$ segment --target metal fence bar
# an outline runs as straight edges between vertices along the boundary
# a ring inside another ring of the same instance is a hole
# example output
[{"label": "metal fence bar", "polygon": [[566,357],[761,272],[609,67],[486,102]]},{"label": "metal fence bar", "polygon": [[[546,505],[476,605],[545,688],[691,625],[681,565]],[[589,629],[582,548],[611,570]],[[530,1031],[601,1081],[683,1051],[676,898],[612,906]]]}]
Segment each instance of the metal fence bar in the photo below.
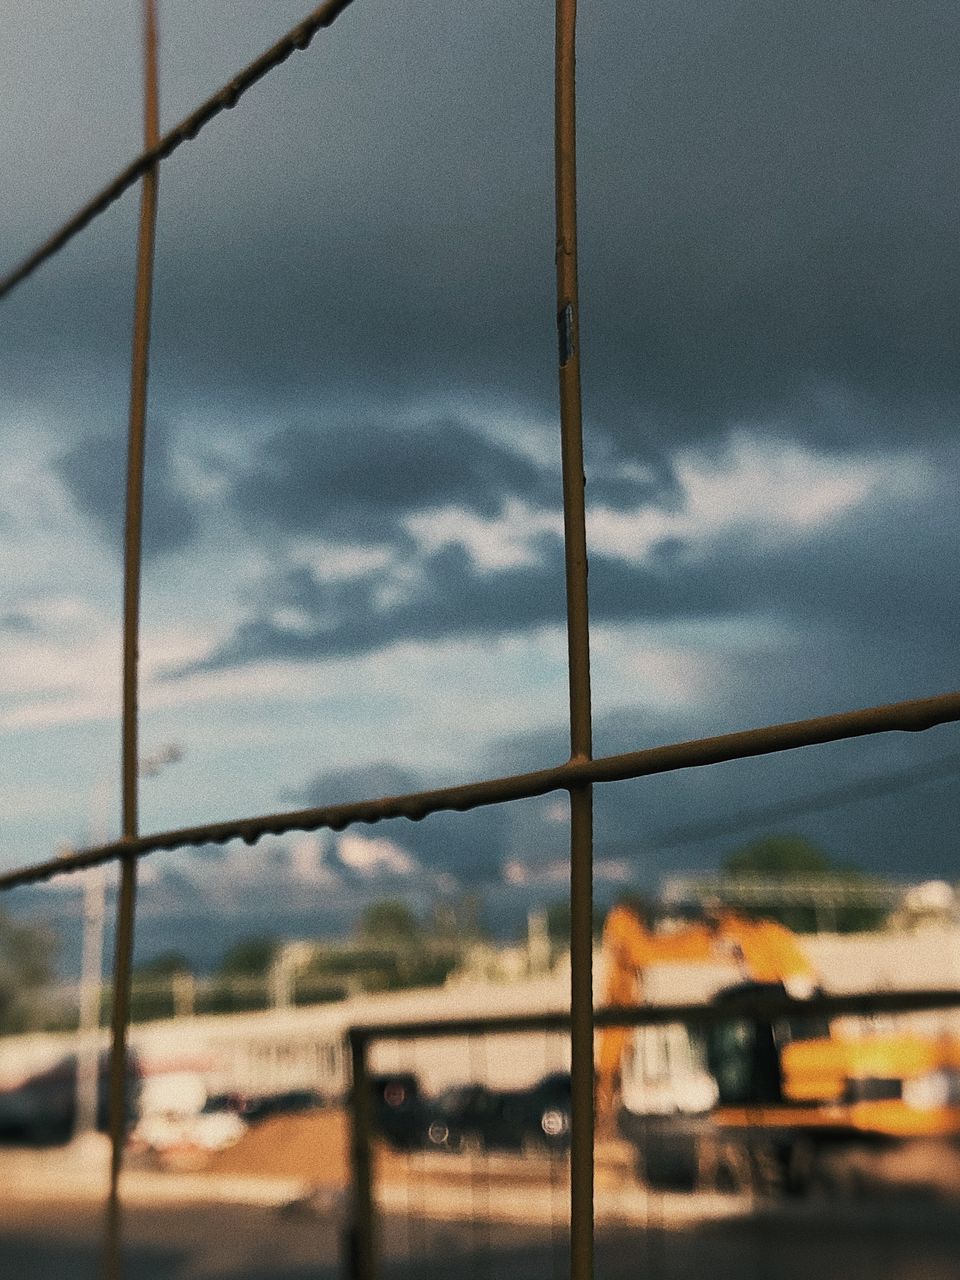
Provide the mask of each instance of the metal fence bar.
[{"label": "metal fence bar", "polygon": [[379,1256],[373,1186],[372,1127],[372,1099],[367,1062],[368,1038],[350,1029],[347,1034],[347,1045],[351,1066],[351,1119],[350,1142],[352,1176],[351,1199],[345,1245],[347,1280],[376,1280],[379,1269]]},{"label": "metal fence bar", "polygon": [[[580,361],[577,237],[575,48],[576,42],[576,0],[555,0],[555,160],[556,274],[561,451],[563,498],[571,761],[586,762],[592,757],[588,587]],[[590,1280],[593,1274],[594,1110],[593,995],[592,972],[593,808],[591,783],[570,786],[571,1042],[570,1280]]]},{"label": "metal fence bar", "polygon": [[281,64],[296,50],[305,50],[320,29],[331,25],[354,0],[327,0],[291,30],[169,131],[149,144],[144,151],[84,205],[46,241],[0,281],[0,300],[55,254],[96,217],[102,213],[161,160],[166,158],[186,142],[194,139],[209,122],[223,111],[232,108],[246,92],[270,71]]},{"label": "metal fence bar", "polygon": [[[148,370],[159,168],[155,162],[143,173],[138,241],[129,415],[124,560],[122,711],[122,834],[125,839],[136,839],[138,831],[138,664],[144,473]],[[127,1079],[126,1046],[129,1015],[138,865],[136,857],[128,853],[121,860],[120,892],[118,897],[111,1027],[110,1072],[110,1127],[111,1153],[104,1271],[109,1280],[118,1280],[121,1274],[121,1215],[119,1184],[127,1122]],[[143,122],[145,147],[154,148],[159,135],[156,0],[143,0]]]},{"label": "metal fence bar", "polygon": [[921,732],[942,724],[960,722],[960,691],[924,699],[908,701],[682,742],[584,761],[573,760],[540,770],[457,786],[183,827],[110,842],[1,874],[0,891],[49,879],[61,874],[121,859],[124,855],[143,856],[153,852],[241,839],[251,845],[264,836],[326,828],[337,832],[354,823],[370,824],[402,816],[416,822],[435,812],[460,811],[542,795],[591,783],[608,783],[781,752],[886,732]]},{"label": "metal fence bar", "polygon": [[431,791],[204,824],[140,836],[137,809],[137,675],[144,450],[152,273],[159,164],[297,49],[305,49],[321,27],[330,26],[352,0],[327,0],[163,137],[158,126],[154,0],[143,0],[145,40],[144,151],[0,283],[1,299],[137,182],[142,181],[130,405],[124,600],[122,838],[0,875],[0,891],[113,860],[121,863],[114,983],[110,1077],[112,1144],[105,1269],[108,1279],[120,1276],[119,1178],[126,1117],[126,1049],[138,858],[150,852],[241,838],[251,844],[264,835],[403,817],[416,821],[434,812],[467,809],[567,790],[571,807],[571,1005],[569,1013],[355,1027],[348,1036],[354,1075],[354,1213],[353,1262],[357,1276],[373,1277],[377,1265],[370,1139],[371,1101],[367,1080],[366,1046],[380,1036],[402,1039],[512,1030],[571,1030],[572,1053],[571,1278],[589,1280],[593,1261],[593,1028],[673,1022],[708,1023],[737,1017],[922,1011],[960,1007],[960,992],[891,992],[851,996],[819,996],[800,1002],[777,992],[756,992],[716,1004],[592,1009],[592,788],[595,783],[625,780],[888,731],[918,731],[960,719],[960,693],[772,726],[593,760],[592,748],[576,247],[575,87],[576,0],[556,0],[555,127],[557,309],[569,671],[571,758],[563,764],[532,772]]},{"label": "metal fence bar", "polygon": [[[558,1011],[548,1013],[436,1020],[375,1023],[352,1026],[345,1035],[352,1068],[351,1163],[353,1174],[350,1223],[343,1245],[349,1280],[369,1280],[379,1274],[379,1260],[372,1138],[371,1096],[368,1073],[370,1047],[379,1040],[404,1041],[525,1032],[570,1032],[571,1020],[568,1012]],[[596,1011],[595,1023],[598,1028],[629,1025],[634,1027],[679,1023],[700,1027],[751,1017],[767,1020],[788,1017],[898,1014],[960,1009],[960,989],[866,992],[841,995],[818,994],[806,999],[798,999],[781,990],[748,990],[737,997],[706,1003],[678,1003],[656,1006],[606,1006]]]},{"label": "metal fence bar", "polygon": [[[571,1033],[573,1020],[569,1011],[380,1023],[351,1026],[346,1035],[353,1072],[351,1129],[353,1180],[352,1216],[347,1246],[349,1280],[375,1280],[378,1273],[376,1200],[373,1184],[371,1092],[367,1073],[368,1051],[374,1043],[385,1040],[402,1042],[523,1033]],[[606,1006],[594,1011],[593,1024],[598,1030],[609,1027],[639,1027],[681,1023],[689,1027],[702,1027],[749,1018],[770,1022],[780,1018],[863,1016],[960,1010],[960,989],[887,991],[834,995],[819,992],[804,1000],[792,996],[782,988],[747,988],[742,992],[706,1002],[656,1005]],[[592,1244],[593,1202],[586,1206]],[[571,1218],[571,1247],[574,1222]],[[571,1148],[571,1184],[573,1177]]]},{"label": "metal fence bar", "polygon": [[[743,1017],[772,1018],[819,1015],[828,1017],[886,1015],[960,1009],[960,988],[835,994],[817,993],[806,999],[795,998],[780,990],[745,990],[741,995],[708,1002],[653,1005],[605,1006],[594,1011],[595,1028],[654,1026],[680,1022],[692,1025],[710,1025]],[[375,1041],[383,1039],[393,1040],[440,1039],[473,1035],[530,1032],[568,1032],[572,1023],[569,1012],[559,1010],[545,1013],[363,1024],[350,1029],[351,1040]]]}]

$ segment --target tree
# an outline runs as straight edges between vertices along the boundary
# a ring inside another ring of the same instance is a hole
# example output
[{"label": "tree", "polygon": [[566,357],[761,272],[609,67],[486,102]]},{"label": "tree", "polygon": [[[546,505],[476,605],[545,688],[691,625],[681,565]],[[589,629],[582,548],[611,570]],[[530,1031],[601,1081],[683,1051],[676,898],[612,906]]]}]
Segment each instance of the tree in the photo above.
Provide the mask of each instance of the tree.
[{"label": "tree", "polygon": [[192,972],[191,963],[183,953],[175,950],[170,950],[159,953],[134,969],[130,1007],[130,1018],[133,1023],[177,1016],[178,1011],[177,982],[186,978],[189,983]]},{"label": "tree", "polygon": [[237,1012],[267,1007],[270,1001],[270,974],[281,946],[280,940],[264,936],[243,938],[226,951],[212,982],[198,993],[196,1007],[198,1012]]},{"label": "tree", "polygon": [[[881,927],[888,911],[870,892],[872,880],[857,867],[839,862],[814,843],[799,835],[767,835],[754,840],[729,855],[722,864],[723,875],[739,880],[755,879],[761,882],[751,893],[744,884],[738,889],[730,888],[725,895],[759,914],[778,921],[798,932],[815,932],[821,929],[842,932],[868,931]],[[791,881],[798,882],[795,889],[791,889]]]},{"label": "tree", "polygon": [[242,939],[226,952],[219,968],[219,974],[224,977],[265,977],[270,971],[280,945],[275,938],[261,937]]},{"label": "tree", "polygon": [[836,874],[842,870],[822,849],[804,837],[797,835],[767,835],[759,838],[738,849],[724,860],[722,868],[726,875],[761,875],[783,877],[813,877]]},{"label": "tree", "polygon": [[151,979],[171,978],[177,975],[186,975],[192,973],[192,967],[190,961],[182,952],[173,950],[160,953],[138,966],[134,972],[134,978]]},{"label": "tree", "polygon": [[0,908],[0,1031],[9,1033],[23,1030],[30,1024],[31,1000],[37,989],[52,981],[54,976],[55,940],[50,930],[42,926],[19,923],[13,920],[7,912]]},{"label": "tree", "polygon": [[414,944],[420,940],[420,926],[413,912],[403,901],[396,899],[378,901],[367,907],[362,914],[357,931],[358,937],[364,940],[388,944]]},{"label": "tree", "polygon": [[[569,947],[571,936],[571,917],[569,900],[563,899],[549,903],[546,909],[547,930],[551,943],[556,947]],[[595,903],[592,913],[592,933],[595,940],[601,938],[605,915],[604,909]]]}]

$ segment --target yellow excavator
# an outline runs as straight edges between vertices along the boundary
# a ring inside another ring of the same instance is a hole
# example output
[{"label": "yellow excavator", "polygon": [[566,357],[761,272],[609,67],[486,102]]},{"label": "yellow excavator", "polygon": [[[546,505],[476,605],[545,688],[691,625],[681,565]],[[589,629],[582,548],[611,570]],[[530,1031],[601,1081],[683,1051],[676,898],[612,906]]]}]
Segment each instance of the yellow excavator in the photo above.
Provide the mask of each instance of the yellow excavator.
[{"label": "yellow excavator", "polygon": [[955,1037],[930,1037],[911,1032],[844,1030],[821,1017],[806,1016],[765,1020],[736,1011],[736,998],[750,989],[781,989],[798,998],[810,997],[818,988],[818,975],[793,932],[770,920],[753,920],[735,910],[714,905],[700,922],[663,933],[651,931],[632,908],[622,905],[611,910],[604,925],[605,1004],[630,1005],[649,998],[645,988],[660,966],[701,965],[728,976],[713,999],[730,1004],[731,1016],[701,1033],[677,1025],[603,1029],[597,1039],[597,1111],[600,1130],[616,1130],[636,1144],[643,1173],[649,1185],[689,1189],[707,1182],[801,1193],[818,1180],[840,1182],[852,1148],[876,1150],[911,1139],[960,1136],[960,1043]]}]

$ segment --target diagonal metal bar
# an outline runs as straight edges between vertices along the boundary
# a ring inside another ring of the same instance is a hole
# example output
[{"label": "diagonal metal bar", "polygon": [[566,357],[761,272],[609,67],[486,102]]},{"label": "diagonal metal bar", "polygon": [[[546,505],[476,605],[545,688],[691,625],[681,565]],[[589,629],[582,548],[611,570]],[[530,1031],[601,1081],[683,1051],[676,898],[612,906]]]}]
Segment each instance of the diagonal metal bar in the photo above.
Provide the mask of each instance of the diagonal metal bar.
[{"label": "diagonal metal bar", "polygon": [[942,724],[960,722],[960,693],[952,692],[925,699],[897,703],[652,748],[585,761],[573,761],[532,772],[444,788],[189,826],[111,842],[0,874],[0,891],[47,880],[61,874],[114,861],[128,854],[142,856],[153,852],[241,839],[251,845],[263,836],[322,829],[338,831],[356,823],[373,823],[402,816],[416,822],[435,812],[468,810],[592,784],[618,781],[770,754],[885,732],[921,732]]},{"label": "diagonal metal bar", "polygon": [[193,140],[206,125],[222,112],[233,107],[248,90],[297,50],[305,50],[320,30],[331,25],[354,0],[327,0],[310,14],[170,130],[147,145],[137,158],[122,170],[39,247],[0,280],[0,300],[57,252],[155,166],[186,142]]},{"label": "diagonal metal bar", "polygon": [[[122,712],[122,833],[125,840],[136,839],[138,832],[138,664],[144,472],[149,351],[159,170],[155,163],[143,174],[138,242],[129,415],[124,562]],[[110,1077],[110,1125],[111,1153],[105,1253],[106,1280],[118,1280],[121,1275],[121,1213],[119,1186],[127,1119],[127,1041],[137,885],[137,858],[129,853],[121,859],[120,891],[118,896],[111,1026]],[[143,0],[144,138],[147,148],[155,147],[159,133],[159,112],[155,0]]]}]

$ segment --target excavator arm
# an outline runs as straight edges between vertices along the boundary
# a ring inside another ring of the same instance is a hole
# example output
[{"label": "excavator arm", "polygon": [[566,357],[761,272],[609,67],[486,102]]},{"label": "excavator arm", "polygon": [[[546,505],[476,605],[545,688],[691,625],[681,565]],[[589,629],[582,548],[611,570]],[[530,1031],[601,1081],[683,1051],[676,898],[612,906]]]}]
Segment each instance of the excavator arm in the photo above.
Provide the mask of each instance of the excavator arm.
[{"label": "excavator arm", "polygon": [[[651,932],[632,908],[620,904],[611,910],[605,922],[602,941],[605,964],[603,999],[606,1006],[630,1006],[644,1001],[643,978],[652,965],[728,963],[735,974],[732,981],[781,982],[795,995],[809,995],[817,985],[817,974],[791,930],[769,920],[751,920],[731,910],[719,911],[709,923],[691,924],[663,934]],[[627,1028],[603,1028],[597,1035],[597,1106],[600,1119],[611,1114],[623,1057],[632,1032]]]}]

